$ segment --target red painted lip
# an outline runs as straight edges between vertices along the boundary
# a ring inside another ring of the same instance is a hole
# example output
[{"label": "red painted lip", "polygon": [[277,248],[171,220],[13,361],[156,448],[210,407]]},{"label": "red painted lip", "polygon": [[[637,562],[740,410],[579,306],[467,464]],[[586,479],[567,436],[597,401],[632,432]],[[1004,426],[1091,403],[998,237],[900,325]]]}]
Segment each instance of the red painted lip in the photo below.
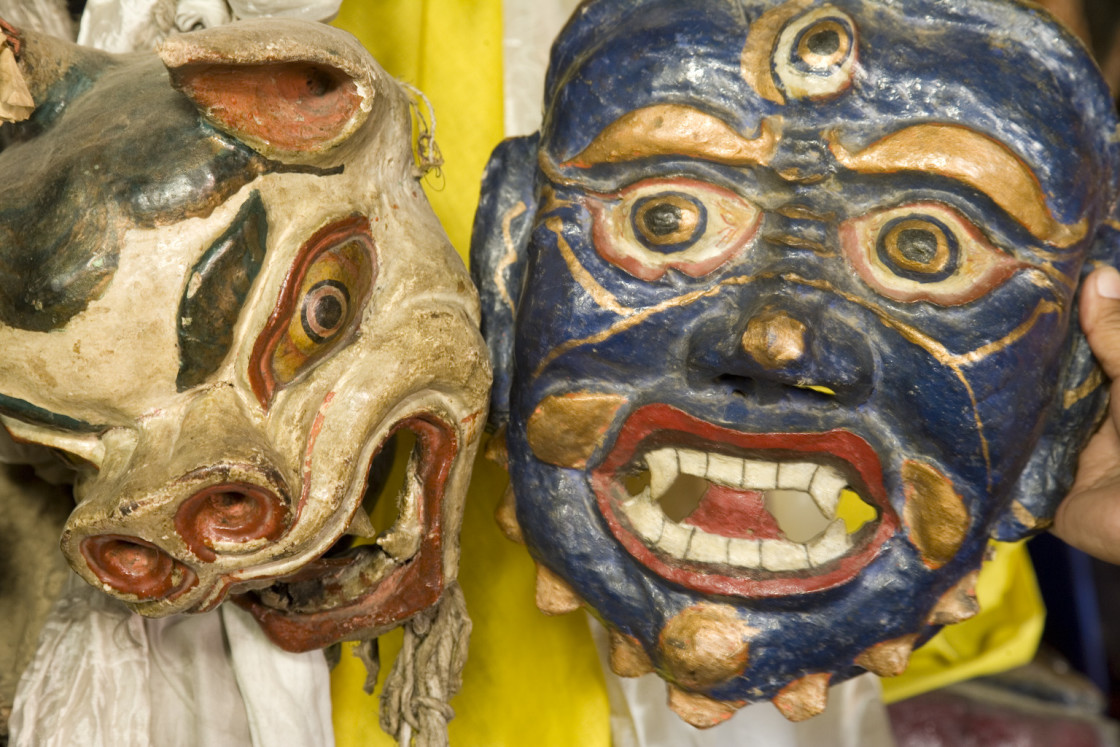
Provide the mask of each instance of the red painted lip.
[{"label": "red painted lip", "polygon": [[[849,582],[878,555],[884,543],[899,530],[900,521],[887,500],[879,457],[867,441],[850,431],[836,430],[818,433],[746,433],[708,423],[662,403],[643,406],[628,417],[606,459],[590,473],[591,482],[599,508],[614,536],[633,557],[656,574],[683,587],[703,593],[755,598],[770,598],[823,590]],[[666,446],[678,446],[737,456],[766,457],[769,452],[773,461],[796,459],[813,462],[815,457],[833,464],[841,461],[849,479],[858,483],[860,497],[878,507],[879,517],[853,535],[854,547],[844,555],[820,567],[796,571],[777,572],[676,559],[654,549],[631,529],[619,506],[630,497],[621,481],[626,467],[648,450]]]},{"label": "red painted lip", "polygon": [[321,558],[306,565],[297,572],[279,580],[279,584],[314,583],[321,585],[323,597],[333,603],[330,607],[307,612],[292,611],[266,605],[256,591],[234,595],[233,600],[252,614],[270,639],[285,651],[300,652],[321,648],[343,640],[357,640],[377,635],[437,601],[443,589],[442,538],[442,508],[446,483],[458,452],[457,441],[453,429],[434,417],[420,415],[405,419],[393,426],[370,462],[398,430],[407,429],[416,434],[421,455],[418,475],[423,486],[420,522],[424,530],[418,552],[374,585],[348,598],[341,586],[341,577],[371,552],[384,552],[380,550],[359,551],[348,557]]}]

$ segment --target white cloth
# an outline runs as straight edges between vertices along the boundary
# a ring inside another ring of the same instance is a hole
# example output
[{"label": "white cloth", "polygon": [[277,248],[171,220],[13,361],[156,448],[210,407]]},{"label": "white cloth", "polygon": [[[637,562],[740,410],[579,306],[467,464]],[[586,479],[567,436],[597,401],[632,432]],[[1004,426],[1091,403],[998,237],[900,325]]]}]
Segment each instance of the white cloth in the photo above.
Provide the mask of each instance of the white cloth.
[{"label": "white cloth", "polygon": [[858,677],[829,689],[829,706],[823,714],[803,722],[795,723],[786,720],[771,703],[760,703],[745,707],[723,724],[702,731],[690,726],[668,708],[666,683],[653,673],[636,678],[622,678],[610,672],[608,635],[600,623],[589,617],[592,632],[604,671],[611,710],[612,747],[893,747],[894,743],[877,678],[872,675]]},{"label": "white cloth", "polygon": [[123,605],[72,575],[49,617],[38,643],[35,657],[19,682],[11,719],[10,747],[139,747],[155,744],[165,747],[232,747],[255,746],[318,747],[333,744],[328,667],[320,651],[291,655],[272,646],[249,615],[228,603],[214,613],[149,620],[129,612]]}]

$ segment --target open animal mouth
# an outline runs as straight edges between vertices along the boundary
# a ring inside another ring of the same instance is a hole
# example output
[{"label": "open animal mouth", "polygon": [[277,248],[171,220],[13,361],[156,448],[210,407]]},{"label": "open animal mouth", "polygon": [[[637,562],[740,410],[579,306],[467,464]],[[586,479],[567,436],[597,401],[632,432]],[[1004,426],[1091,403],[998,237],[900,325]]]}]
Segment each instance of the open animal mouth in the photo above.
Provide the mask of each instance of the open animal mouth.
[{"label": "open animal mouth", "polygon": [[[458,451],[454,431],[440,420],[419,414],[396,423],[371,459],[366,478],[365,499],[351,521],[350,530],[320,558],[267,587],[233,596],[237,603],[251,612],[272,641],[288,651],[303,651],[326,646],[338,641],[371,637],[437,601],[443,589],[441,520],[445,486]],[[377,502],[396,499],[396,520],[386,529],[377,533],[367,515]],[[411,447],[402,478],[388,479],[385,473],[394,456],[390,443]]]},{"label": "open animal mouth", "polygon": [[615,537],[633,557],[657,574],[684,587],[705,593],[753,597],[771,597],[827,589],[847,582],[872,561],[900,524],[886,497],[879,458],[868,442],[850,431],[836,430],[818,433],[744,433],[702,421],[670,406],[654,403],[632,412],[604,461],[591,472],[591,482],[600,509]]}]

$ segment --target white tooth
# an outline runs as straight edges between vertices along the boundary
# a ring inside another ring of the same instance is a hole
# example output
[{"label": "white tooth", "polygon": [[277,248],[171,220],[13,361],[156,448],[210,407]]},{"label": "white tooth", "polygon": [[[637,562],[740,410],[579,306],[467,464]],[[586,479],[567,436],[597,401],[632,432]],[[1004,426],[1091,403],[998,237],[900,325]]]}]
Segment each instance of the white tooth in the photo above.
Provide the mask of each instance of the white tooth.
[{"label": "white tooth", "polygon": [[820,509],[829,518],[835,517],[837,507],[842,490],[848,485],[847,479],[837,470],[833,467],[825,465],[819,468],[813,478],[809,488],[810,493]]},{"label": "white tooth", "polygon": [[684,558],[693,532],[694,528],[666,521],[664,525],[660,538],[657,543],[657,547],[664,552],[676,558]]},{"label": "white tooth", "polygon": [[693,534],[685,559],[708,563],[726,563],[729,539],[721,536],[712,534],[696,529]]},{"label": "white tooth", "polygon": [[784,462],[779,465],[778,474],[778,487],[788,489],[807,490],[817,469],[818,465],[812,463],[792,462]]},{"label": "white tooth", "polygon": [[789,571],[805,569],[809,567],[809,560],[805,546],[784,540],[770,539],[763,539],[761,543],[761,563],[766,570],[775,571]]},{"label": "white tooth", "polygon": [[370,520],[369,516],[362,507],[359,507],[347,527],[346,534],[364,538],[373,538],[377,536],[377,531]]},{"label": "white tooth", "polygon": [[676,450],[671,448],[662,448],[645,454],[645,460],[650,472],[650,487],[653,497],[659,498],[673,485],[680,473],[680,469]]},{"label": "white tooth", "polygon": [[680,449],[678,453],[680,469],[682,473],[700,477],[704,477],[707,471],[707,453],[688,449]]},{"label": "white tooth", "polygon": [[623,506],[624,512],[635,532],[645,540],[655,544],[660,537],[665,518],[659,506],[651,501],[649,488],[646,488],[640,495],[626,502]]},{"label": "white tooth", "polygon": [[845,554],[852,546],[852,541],[847,533],[844,521],[836,518],[826,529],[822,534],[808,545],[808,552],[811,563],[815,566],[820,566]]},{"label": "white tooth", "polygon": [[745,489],[762,490],[777,488],[777,474],[778,466],[775,462],[752,460],[744,460],[743,480],[742,484]]},{"label": "white tooth", "polygon": [[709,481],[730,487],[737,488],[741,486],[742,474],[742,460],[734,457],[715,453],[709,453],[708,458],[707,473],[706,477]]},{"label": "white tooth", "polygon": [[736,567],[751,568],[759,568],[761,564],[760,551],[760,544],[758,540],[735,538],[729,540],[728,549],[728,563]]}]

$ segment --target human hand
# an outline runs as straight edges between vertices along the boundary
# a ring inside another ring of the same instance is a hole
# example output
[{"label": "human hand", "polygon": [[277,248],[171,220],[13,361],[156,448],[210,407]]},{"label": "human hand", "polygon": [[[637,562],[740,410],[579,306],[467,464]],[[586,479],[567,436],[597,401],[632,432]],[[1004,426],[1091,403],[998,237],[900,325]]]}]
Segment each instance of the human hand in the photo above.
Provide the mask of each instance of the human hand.
[{"label": "human hand", "polygon": [[1083,285],[1080,309],[1082,326],[1094,353],[1111,382],[1109,407],[1105,419],[1080,456],[1076,478],[1069,494],[1058,507],[1052,532],[1069,544],[1093,556],[1112,563],[1120,563],[1120,272],[1112,268],[1102,268],[1092,273]]}]

